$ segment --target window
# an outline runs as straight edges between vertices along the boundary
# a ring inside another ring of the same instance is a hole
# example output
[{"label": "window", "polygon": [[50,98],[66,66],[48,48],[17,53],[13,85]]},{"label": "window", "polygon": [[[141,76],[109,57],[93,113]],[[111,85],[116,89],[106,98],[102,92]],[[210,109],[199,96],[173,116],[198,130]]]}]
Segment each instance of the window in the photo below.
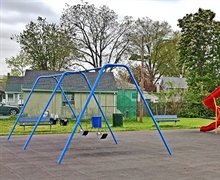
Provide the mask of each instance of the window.
[{"label": "window", "polygon": [[136,99],[137,97],[137,93],[135,92],[136,93],[132,93],[132,99]]},{"label": "window", "polygon": [[9,94],[7,95],[8,97],[8,102],[14,102],[14,94]]},{"label": "window", "polygon": [[[75,104],[75,94],[73,93],[66,93],[66,96],[68,100],[70,103],[71,104]],[[63,105],[65,105],[67,103],[64,97],[63,98]]]},{"label": "window", "polygon": [[18,104],[21,105],[23,104],[23,94],[18,94]]},{"label": "window", "polygon": [[23,94],[18,94],[18,100],[23,100]]}]

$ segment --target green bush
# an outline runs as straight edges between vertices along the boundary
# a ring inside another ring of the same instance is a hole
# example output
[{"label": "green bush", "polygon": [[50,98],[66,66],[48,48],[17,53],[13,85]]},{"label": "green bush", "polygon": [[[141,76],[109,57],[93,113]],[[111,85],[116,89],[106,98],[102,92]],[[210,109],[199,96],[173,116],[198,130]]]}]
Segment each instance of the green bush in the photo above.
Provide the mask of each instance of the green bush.
[{"label": "green bush", "polygon": [[205,95],[201,93],[197,93],[192,91],[189,91],[185,93],[183,97],[183,101],[182,110],[180,114],[181,117],[191,117],[189,118],[196,117],[208,117],[215,116],[215,113],[211,110],[205,107],[203,103],[203,100],[206,95]]}]

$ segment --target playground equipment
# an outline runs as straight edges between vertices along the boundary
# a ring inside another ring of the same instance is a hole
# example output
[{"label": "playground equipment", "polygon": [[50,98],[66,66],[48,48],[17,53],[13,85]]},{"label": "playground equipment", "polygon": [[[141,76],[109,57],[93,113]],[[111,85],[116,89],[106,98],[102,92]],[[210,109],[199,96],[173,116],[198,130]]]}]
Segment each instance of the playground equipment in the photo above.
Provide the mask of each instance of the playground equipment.
[{"label": "playground equipment", "polygon": [[217,107],[216,100],[220,95],[220,86],[213,91],[213,92],[203,99],[204,105],[206,107],[214,111],[215,113],[215,118],[216,120],[210,124],[206,126],[202,126],[200,129],[200,131],[207,132],[205,131],[210,131],[215,129],[215,133],[219,132],[218,131],[218,127],[220,124],[220,108],[218,105]]},{"label": "playground equipment", "polygon": [[[113,132],[99,103],[94,93],[99,82],[104,72],[107,68],[119,67],[123,67],[127,70],[137,89],[143,101],[145,106],[155,125],[164,144],[169,154],[171,155],[172,153],[159,127],[153,115],[151,110],[144,97],[131,71],[126,65],[120,64],[106,64],[101,68],[99,68],[76,72],[68,71],[61,74],[50,76],[42,76],[38,77],[21,111],[10,133],[9,132],[8,140],[9,140],[26,106],[36,86],[41,78],[54,78],[57,84],[49,99],[38,120],[25,144],[23,148],[25,150],[27,147],[32,137],[42,118],[57,90],[59,88],[64,96],[73,114],[76,119],[76,123],[69,137],[59,158],[57,163],[59,164],[61,163],[70,144],[76,131],[78,126],[82,129],[80,122],[90,101],[92,96],[93,96],[98,106],[104,120],[116,144],[118,144],[116,137],[115,137]],[[60,84],[63,81],[64,77],[69,75],[70,74],[82,74],[90,89],[91,90],[89,95],[79,116],[79,117],[76,116],[74,111],[67,98]],[[99,73],[93,86],[92,88],[84,72],[89,72],[95,70],[99,70]],[[58,81],[57,76],[60,76],[59,80]],[[105,136],[107,136],[106,133]]]}]

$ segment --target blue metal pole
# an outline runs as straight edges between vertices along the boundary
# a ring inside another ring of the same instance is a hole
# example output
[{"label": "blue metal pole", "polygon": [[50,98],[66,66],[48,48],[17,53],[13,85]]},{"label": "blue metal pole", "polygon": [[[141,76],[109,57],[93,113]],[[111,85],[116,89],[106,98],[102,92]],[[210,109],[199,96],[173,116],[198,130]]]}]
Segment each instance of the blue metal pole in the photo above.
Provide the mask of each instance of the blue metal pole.
[{"label": "blue metal pole", "polygon": [[[18,122],[24,111],[26,106],[34,91],[34,90],[36,87],[38,83],[41,78],[51,78],[53,77],[55,79],[54,77],[63,75],[61,74],[55,74],[57,75],[49,76],[39,76],[36,80],[31,90],[31,91],[28,96],[27,99],[24,104],[12,128],[7,138],[7,140],[10,140],[11,137]],[[98,70],[101,68],[95,68],[91,69],[77,72],[66,72],[65,75],[70,74],[75,74],[83,72],[88,72],[96,70]],[[71,107],[71,106],[68,102],[68,106],[69,105],[71,110],[73,113],[75,118],[77,119],[77,117],[72,108]],[[82,130],[82,127],[80,123],[80,127]],[[61,87],[60,85],[59,87]]]},{"label": "blue metal pole", "polygon": [[[57,163],[60,164],[62,161],[63,157],[64,157],[66,152],[68,149],[70,143],[73,137],[77,127],[79,124],[82,118],[89,103],[99,82],[102,75],[103,73],[104,67],[104,65],[101,69],[97,78],[90,93],[84,106],[80,114],[75,126],[74,127],[71,134],[70,133],[69,139],[68,139],[66,144],[60,156],[60,158],[59,158]],[[81,72],[82,74],[82,71]]]},{"label": "blue metal pole", "polygon": [[132,73],[129,68],[125,65],[121,64],[105,64],[101,69],[97,78],[91,91],[83,108],[81,112],[78,120],[71,134],[70,135],[64,148],[57,163],[60,164],[62,161],[63,157],[64,157],[67,150],[75,132],[78,125],[87,107],[90,100],[93,95],[96,88],[100,80],[101,76],[103,73],[104,69],[108,68],[109,67],[117,67],[115,66],[121,67],[125,67],[128,71],[139,93],[153,121],[167,149],[170,155],[172,154],[172,153],[160,129],[154,118],[152,113],[138,85]]},{"label": "blue metal pole", "polygon": [[[70,71],[72,72],[66,71],[68,72],[64,72],[64,73],[51,76],[41,76],[38,78],[37,78],[36,82],[38,82],[40,78],[51,78],[51,77],[55,79],[56,80],[57,80],[56,76],[60,76],[61,74],[61,77],[57,83],[57,84],[54,90],[45,107],[42,113],[36,123],[30,135],[23,148],[25,150],[29,143],[40,122],[51,101],[55,94],[58,88],[58,87],[62,89],[60,85],[65,76],[69,74],[75,74],[83,72],[85,72],[87,71],[75,72]],[[27,99],[28,101],[30,97],[33,92],[34,88],[36,87],[37,83],[35,83],[30,94],[28,99]],[[89,71],[95,70],[98,68],[94,68],[96,69],[86,70]],[[17,123],[19,119],[17,119],[16,123],[17,125]],[[25,109],[26,105],[26,103],[24,107]],[[79,124],[78,122],[78,124],[77,127]],[[80,126],[81,128],[81,123]],[[72,110],[74,109],[70,109]],[[75,111],[71,111],[73,112]],[[20,119],[20,116],[19,117]]]},{"label": "blue metal pole", "polygon": [[19,121],[19,120],[23,113],[27,104],[31,97],[34,91],[34,90],[36,87],[38,83],[41,78],[48,78],[48,76],[39,76],[36,80],[27,98],[27,99],[24,104],[15,122],[8,136],[7,140],[9,140],[16,126]]},{"label": "blue metal pole", "polygon": [[44,109],[43,110],[43,111],[36,123],[30,135],[25,144],[23,148],[25,150],[27,147],[31,139],[39,124],[44,114],[44,113],[47,109],[55,94],[63,79],[66,74],[64,73],[63,73],[60,79],[59,80],[59,81],[56,86],[47,103]]},{"label": "blue metal pole", "polygon": [[[92,89],[90,84],[88,80],[86,80],[91,91],[83,108],[79,116],[79,118],[75,117],[77,121],[63,150],[58,161],[58,164],[60,164],[67,150],[69,145],[80,122],[90,101],[92,96],[97,100],[98,107],[99,106],[100,106],[96,97],[94,93],[95,90],[98,84],[105,69],[111,67],[123,67],[127,69],[139,93],[151,117],[163,141],[170,155],[172,154],[172,153],[157,123],[148,104],[147,103],[132,73],[129,68],[125,65],[121,64],[105,64],[101,69],[97,68],[89,70],[76,72],[67,72],[63,73],[56,86],[42,113],[37,122],[24,147],[25,150],[32,137],[39,123],[42,118],[44,113],[47,109],[58,88],[59,87],[64,94],[65,99],[67,98],[61,86],[60,85],[65,75],[72,74],[79,74],[84,72],[88,72],[94,70],[100,70],[99,74],[94,84],[93,88]],[[21,110],[17,119],[8,137],[8,141],[9,140],[13,132],[15,127],[19,120],[35,88],[40,78],[50,78],[53,76],[41,76],[39,77],[38,77],[34,84],[34,85],[25,103]],[[101,108],[100,107],[101,114],[102,112],[104,116],[103,116],[106,121],[107,125],[109,125],[107,119],[106,119],[104,114]],[[111,132],[113,134],[112,135],[114,139],[114,135],[113,132]],[[111,130],[110,125],[109,127],[110,132]],[[56,81],[57,81],[57,79],[53,77]],[[73,109],[70,108],[73,113]],[[71,107],[69,103],[67,104]],[[116,138],[115,141],[117,142]]]},{"label": "blue metal pole", "polygon": [[[117,140],[111,128],[105,115],[96,97],[94,93],[93,96],[95,100],[102,115],[109,129],[114,140],[116,144],[118,144]],[[92,88],[88,80],[87,76],[83,73],[82,74],[84,77],[87,83],[90,90],[91,92]]]},{"label": "blue metal pole", "polygon": [[149,106],[144,97],[142,92],[141,91],[141,90],[138,85],[131,71],[128,66],[127,66],[123,64],[107,64],[103,66],[104,68],[104,66],[109,67],[114,67],[116,66],[121,67],[125,67],[129,73],[141,97],[144,103],[146,108],[148,111],[148,112],[150,115],[156,127],[163,142],[169,154],[172,155],[172,153],[162,133],[160,129],[158,124],[157,123]]},{"label": "blue metal pole", "polygon": [[[60,84],[59,87],[61,91],[61,92],[63,95],[68,105],[76,120],[78,119],[75,112],[70,103],[62,87],[61,86]],[[79,124],[80,128],[83,130],[82,126],[83,125]],[[57,78],[55,78],[56,82],[58,83],[59,82]]]},{"label": "blue metal pole", "polygon": [[135,84],[138,91],[144,103],[146,108],[147,108],[148,112],[150,115],[158,131],[165,146],[169,154],[172,155],[172,153],[162,133],[157,122],[156,121],[152,112],[149,106],[144,97],[142,92],[141,91],[141,90],[138,85],[132,73],[128,67],[125,68],[128,70],[128,71],[134,83]]}]

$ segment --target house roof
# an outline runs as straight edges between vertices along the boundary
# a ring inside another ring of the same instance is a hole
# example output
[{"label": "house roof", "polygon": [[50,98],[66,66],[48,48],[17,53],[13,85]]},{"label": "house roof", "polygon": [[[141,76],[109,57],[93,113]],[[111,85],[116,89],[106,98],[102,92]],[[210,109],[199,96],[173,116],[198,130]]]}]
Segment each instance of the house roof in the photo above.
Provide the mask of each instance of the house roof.
[{"label": "house roof", "polygon": [[186,78],[172,77],[162,77],[161,80],[161,86],[164,88],[171,88],[169,87],[176,88],[181,88],[186,89],[188,88],[186,80]]},{"label": "house roof", "polygon": [[118,89],[134,90],[136,90],[136,86],[133,84],[123,81],[117,81],[116,84]]},{"label": "house roof", "polygon": [[8,76],[7,82],[5,88],[5,92],[21,92],[21,85],[22,87],[24,77],[12,76]]},{"label": "house roof", "polygon": [[[47,76],[60,74],[60,75],[64,72],[60,71],[54,71],[34,70],[26,70],[25,75],[23,78],[19,77],[9,77],[7,83],[5,92],[11,91],[15,91],[20,92],[21,90],[21,84],[23,89],[24,90],[30,90],[38,77],[41,76]],[[66,91],[78,91],[82,92],[82,91],[86,92],[90,91],[86,82],[84,78],[81,74],[70,74],[65,77],[64,78],[61,84],[62,88]],[[99,82],[96,90],[101,91],[117,91],[116,83],[112,72],[104,72]],[[56,81],[52,78],[41,78],[38,83],[36,87],[36,89],[47,90],[52,90],[54,89],[56,85]],[[98,72],[88,72],[86,73],[85,73],[91,85],[92,87],[98,75]],[[61,76],[57,76],[58,80]],[[18,84],[20,84],[19,88]]]}]

